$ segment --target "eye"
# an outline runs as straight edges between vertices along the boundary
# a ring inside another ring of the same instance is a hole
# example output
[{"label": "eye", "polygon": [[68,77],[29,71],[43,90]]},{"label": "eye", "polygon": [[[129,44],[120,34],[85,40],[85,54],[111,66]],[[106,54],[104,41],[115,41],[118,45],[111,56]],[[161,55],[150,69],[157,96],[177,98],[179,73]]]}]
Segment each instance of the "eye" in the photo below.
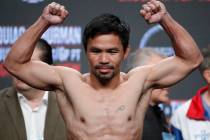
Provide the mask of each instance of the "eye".
[{"label": "eye", "polygon": [[101,50],[96,48],[92,48],[91,47],[90,52],[95,53],[100,53],[101,51]]},{"label": "eye", "polygon": [[108,53],[113,54],[115,54],[119,52],[119,50],[117,49],[110,49],[109,48]]}]

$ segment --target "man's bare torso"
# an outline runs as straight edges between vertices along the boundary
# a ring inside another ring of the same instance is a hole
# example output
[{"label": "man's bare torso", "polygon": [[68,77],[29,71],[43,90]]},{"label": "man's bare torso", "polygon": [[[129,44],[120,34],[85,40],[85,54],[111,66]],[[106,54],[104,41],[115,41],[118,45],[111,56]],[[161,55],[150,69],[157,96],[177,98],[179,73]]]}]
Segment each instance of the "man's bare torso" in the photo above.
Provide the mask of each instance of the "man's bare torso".
[{"label": "man's bare torso", "polygon": [[[149,101],[150,94],[142,94],[142,83],[135,83],[138,81],[132,81],[132,78],[123,78],[126,77],[121,75],[122,79],[120,83],[117,88],[113,89],[95,89],[89,85],[92,84],[87,80],[89,76],[85,76],[81,79],[71,76],[66,76],[64,73],[65,77],[63,80],[65,80],[65,90],[67,94],[57,94],[58,98],[59,105],[64,119],[66,123],[69,139],[82,140],[136,140],[141,138],[142,128],[145,111],[147,108]],[[142,82],[145,80],[142,78]]]}]

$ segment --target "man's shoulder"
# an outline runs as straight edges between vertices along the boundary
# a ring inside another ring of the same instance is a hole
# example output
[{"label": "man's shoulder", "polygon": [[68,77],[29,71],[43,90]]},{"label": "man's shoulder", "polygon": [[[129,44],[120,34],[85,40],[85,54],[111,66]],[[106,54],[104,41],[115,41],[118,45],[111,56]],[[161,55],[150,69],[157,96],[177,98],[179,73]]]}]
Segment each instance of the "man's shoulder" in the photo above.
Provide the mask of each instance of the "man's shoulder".
[{"label": "man's shoulder", "polygon": [[143,80],[147,78],[151,70],[153,65],[147,65],[145,66],[139,66],[132,69],[128,72],[126,73],[124,77],[127,77],[127,79],[139,80]]},{"label": "man's shoulder", "polygon": [[[154,66],[152,65],[145,65],[143,66],[138,66],[128,71],[127,74],[133,74],[141,72],[148,72],[148,70],[152,68]],[[147,71],[145,71],[145,70],[146,70]]]},{"label": "man's shoulder", "polygon": [[61,78],[64,79],[70,78],[71,79],[81,79],[83,76],[79,71],[73,68],[72,68],[65,66],[53,66],[53,68],[56,72],[57,73],[58,73]]},{"label": "man's shoulder", "polygon": [[16,94],[16,92],[14,88],[10,87],[9,88],[5,88],[0,90],[0,111],[4,111],[6,108],[5,107],[7,106],[5,106],[8,102],[11,106],[11,102],[13,105],[13,102],[17,96],[15,96]]},{"label": "man's shoulder", "polygon": [[9,87],[7,88],[1,89],[0,92],[0,98],[2,98],[6,96],[9,96],[16,91],[15,90],[13,87]]},{"label": "man's shoulder", "polygon": [[69,74],[74,73],[81,74],[79,71],[73,68],[66,66],[53,66],[51,67],[60,73],[64,73],[68,72]]}]

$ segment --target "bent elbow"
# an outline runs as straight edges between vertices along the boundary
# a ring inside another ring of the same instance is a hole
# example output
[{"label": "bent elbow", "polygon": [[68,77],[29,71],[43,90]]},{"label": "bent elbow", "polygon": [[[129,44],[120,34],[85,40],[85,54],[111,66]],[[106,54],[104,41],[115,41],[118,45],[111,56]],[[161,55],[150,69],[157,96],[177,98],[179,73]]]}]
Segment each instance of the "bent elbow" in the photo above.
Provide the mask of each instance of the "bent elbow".
[{"label": "bent elbow", "polygon": [[15,74],[16,71],[17,73],[17,67],[16,69],[15,64],[10,61],[11,60],[5,59],[3,63],[3,68],[8,72],[13,75]]},{"label": "bent elbow", "polygon": [[192,63],[194,69],[200,66],[200,65],[203,61],[204,58],[203,57],[201,53],[200,55],[196,57],[197,58],[193,61],[193,65]]}]

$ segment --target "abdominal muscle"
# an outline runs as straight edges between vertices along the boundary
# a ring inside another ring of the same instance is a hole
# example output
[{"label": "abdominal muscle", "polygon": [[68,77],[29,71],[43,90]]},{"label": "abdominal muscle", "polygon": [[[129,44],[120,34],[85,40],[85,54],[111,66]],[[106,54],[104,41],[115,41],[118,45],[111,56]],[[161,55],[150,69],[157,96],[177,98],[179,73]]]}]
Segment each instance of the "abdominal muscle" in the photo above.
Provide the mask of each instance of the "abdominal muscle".
[{"label": "abdominal muscle", "polygon": [[140,136],[141,132],[140,129],[140,125],[133,120],[126,120],[123,124],[123,120],[120,120],[120,118],[116,120],[112,119],[108,121],[101,120],[101,122],[100,124],[100,120],[96,120],[94,124],[94,121],[93,124],[88,123],[88,121],[83,118],[81,121],[81,119],[77,121],[76,120],[72,123],[71,121],[70,127],[66,130],[68,130],[69,140],[140,140]]}]

